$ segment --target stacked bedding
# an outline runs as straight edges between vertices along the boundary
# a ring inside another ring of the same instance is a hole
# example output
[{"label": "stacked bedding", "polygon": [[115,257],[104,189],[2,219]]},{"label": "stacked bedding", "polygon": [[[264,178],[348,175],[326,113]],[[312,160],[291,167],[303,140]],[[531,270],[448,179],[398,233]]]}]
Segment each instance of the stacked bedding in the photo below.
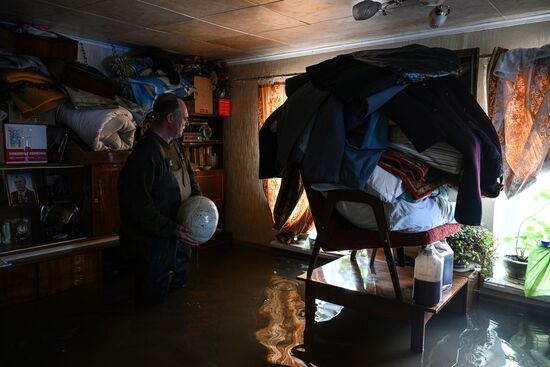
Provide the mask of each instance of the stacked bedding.
[{"label": "stacked bedding", "polygon": [[57,119],[62,123],[70,128],[91,148],[95,151],[131,149],[133,143],[136,126],[131,113],[127,110],[121,107],[114,109],[82,110],[76,110],[64,105],[57,110]]},{"label": "stacked bedding", "polygon": [[[389,149],[386,153],[388,157],[401,157],[417,169],[410,173],[398,164],[397,170],[390,164],[391,158],[381,160],[367,181],[366,192],[379,198],[384,204],[384,210],[390,231],[410,233],[427,231],[438,226],[450,223],[456,223],[454,215],[456,192],[452,185],[454,175],[460,174],[462,156],[458,151],[445,142],[440,142],[422,152],[418,152],[397,126],[390,125],[390,138]],[[340,214],[355,226],[370,230],[378,230],[373,210],[368,204],[353,202],[338,202],[336,207]],[[328,184],[315,184],[311,187],[318,191],[325,192],[334,189],[350,189],[344,186]],[[447,174],[428,174],[430,169]]]}]

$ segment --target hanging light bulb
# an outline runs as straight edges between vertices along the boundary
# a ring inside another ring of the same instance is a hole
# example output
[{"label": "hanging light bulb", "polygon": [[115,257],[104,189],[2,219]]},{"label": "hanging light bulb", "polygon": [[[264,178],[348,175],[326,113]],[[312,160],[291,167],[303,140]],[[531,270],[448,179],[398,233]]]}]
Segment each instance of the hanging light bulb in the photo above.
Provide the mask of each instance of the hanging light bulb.
[{"label": "hanging light bulb", "polygon": [[446,5],[438,5],[431,10],[429,14],[430,21],[429,23],[431,28],[437,28],[441,26],[446,22],[448,14],[450,13],[450,7]]},{"label": "hanging light bulb", "polygon": [[355,4],[352,9],[354,20],[366,20],[374,16],[382,7],[382,3],[374,1],[368,0],[364,0],[359,3]]}]

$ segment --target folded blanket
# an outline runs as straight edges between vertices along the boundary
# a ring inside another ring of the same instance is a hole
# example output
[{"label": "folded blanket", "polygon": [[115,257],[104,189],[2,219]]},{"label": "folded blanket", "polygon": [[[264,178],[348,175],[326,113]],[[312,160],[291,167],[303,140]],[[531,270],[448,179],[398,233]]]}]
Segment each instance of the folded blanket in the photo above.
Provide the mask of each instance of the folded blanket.
[{"label": "folded blanket", "polygon": [[438,142],[422,152],[418,152],[411,141],[407,138],[403,132],[398,126],[390,124],[389,132],[389,142],[388,147],[406,154],[415,158],[416,159],[433,167],[452,174],[460,174],[462,167],[462,154],[456,149],[447,143],[445,142]]},{"label": "folded blanket", "polygon": [[45,75],[49,75],[48,70],[46,67],[38,57],[23,55],[16,55],[12,54],[6,50],[0,49],[0,69],[36,69]]},{"label": "folded blanket", "polygon": [[72,88],[68,86],[63,86],[74,108],[78,110],[83,109],[111,109],[116,108],[120,105],[114,100],[96,95],[95,94],[78,89]]},{"label": "folded blanket", "polygon": [[122,150],[131,148],[134,140],[134,133],[136,129],[135,123],[130,112],[123,108],[95,110],[75,110],[69,107],[65,104],[58,109],[57,114],[57,120],[69,127],[87,144],[95,151],[110,150]]},{"label": "folded blanket", "polygon": [[417,200],[427,196],[440,186],[446,184],[455,183],[449,174],[442,172],[410,157],[408,157],[397,151],[390,150],[383,153],[378,165],[385,170],[400,178],[403,182],[414,199]]},{"label": "folded blanket", "polygon": [[51,80],[46,76],[38,72],[31,70],[7,70],[2,75],[1,81],[7,84],[10,97],[25,118],[34,116],[50,110],[56,107],[65,99],[65,95],[56,89]]}]

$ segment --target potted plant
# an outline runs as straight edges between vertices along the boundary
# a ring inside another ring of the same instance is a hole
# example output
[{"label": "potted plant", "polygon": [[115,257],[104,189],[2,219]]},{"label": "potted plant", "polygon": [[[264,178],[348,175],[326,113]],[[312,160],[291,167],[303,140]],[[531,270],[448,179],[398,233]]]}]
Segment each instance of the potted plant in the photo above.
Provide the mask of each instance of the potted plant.
[{"label": "potted plant", "polygon": [[476,267],[480,268],[480,274],[482,279],[487,279],[491,277],[493,273],[493,266],[496,259],[496,248],[497,241],[491,232],[486,228],[482,226],[472,226],[462,225],[459,232],[446,238],[448,243],[454,251],[454,257],[455,269],[472,269]]},{"label": "potted plant", "polygon": [[[505,237],[504,241],[508,243],[514,241],[515,254],[504,255],[503,261],[507,276],[511,281],[523,283],[525,279],[525,275],[527,267],[529,252],[534,248],[539,245],[544,238],[550,238],[550,223],[549,223],[537,217],[545,209],[550,206],[550,190],[543,190],[534,198],[537,200],[544,200],[544,205],[534,213],[527,217],[519,224],[516,236],[512,237]],[[523,231],[522,230],[523,224],[528,224]]]}]

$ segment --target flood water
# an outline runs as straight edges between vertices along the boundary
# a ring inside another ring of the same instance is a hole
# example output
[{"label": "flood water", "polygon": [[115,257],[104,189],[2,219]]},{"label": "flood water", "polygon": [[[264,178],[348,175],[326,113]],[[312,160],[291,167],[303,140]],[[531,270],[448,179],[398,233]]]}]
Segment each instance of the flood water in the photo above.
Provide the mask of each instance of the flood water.
[{"label": "flood water", "polygon": [[243,366],[371,366],[498,367],[503,366],[550,367],[550,318],[541,313],[509,304],[481,299],[467,316],[443,311],[434,317],[426,326],[425,350],[423,354],[413,354],[409,352],[410,330],[409,324],[369,316],[356,311],[319,301],[314,349],[303,349],[304,307],[304,286],[294,278],[306,270],[308,259],[278,251],[264,250],[234,245],[207,249],[200,252],[188,287],[171,293],[165,304],[152,308],[138,307],[133,304],[131,279],[126,275],[106,275],[102,284],[81,287],[37,301],[0,309],[0,366],[188,366],[192,367]]}]

